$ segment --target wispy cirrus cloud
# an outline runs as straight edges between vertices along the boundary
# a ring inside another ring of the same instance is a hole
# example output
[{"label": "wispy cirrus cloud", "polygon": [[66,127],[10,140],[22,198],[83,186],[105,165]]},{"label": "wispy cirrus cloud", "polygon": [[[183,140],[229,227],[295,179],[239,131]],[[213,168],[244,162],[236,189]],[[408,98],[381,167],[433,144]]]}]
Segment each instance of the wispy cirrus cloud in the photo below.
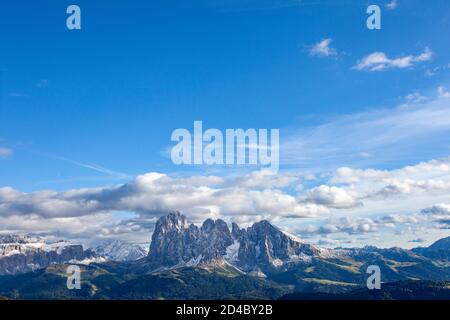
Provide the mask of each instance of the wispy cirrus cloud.
[{"label": "wispy cirrus cloud", "polygon": [[448,63],[446,64],[440,65],[428,68],[425,73],[425,76],[430,77],[435,76],[440,73],[445,71],[450,70],[450,63]]},{"label": "wispy cirrus cloud", "polygon": [[428,61],[432,58],[433,52],[429,48],[425,48],[421,54],[417,55],[411,55],[403,56],[395,58],[390,58],[383,52],[375,52],[361,59],[353,68],[360,71],[370,71],[370,72],[387,70],[388,69],[403,69],[411,67],[420,62]]},{"label": "wispy cirrus cloud", "polygon": [[[132,175],[123,172],[119,172],[105,167],[94,163],[89,163],[75,160],[65,157],[44,152],[33,150],[26,150],[33,154],[56,160],[65,162],[78,167],[88,169],[94,171],[112,179],[122,180],[127,179],[131,179]],[[67,179],[67,181],[83,180],[83,177]],[[94,177],[87,177],[88,180],[96,178]],[[64,179],[60,180],[64,182]]]},{"label": "wispy cirrus cloud", "polygon": [[[450,100],[446,94],[446,90],[442,87],[434,96],[425,96],[418,93],[409,96],[407,101],[393,108],[381,108],[353,114],[342,115],[314,127],[297,129],[285,134],[285,137],[280,148],[281,165],[304,168],[309,170],[326,169],[332,170],[340,166],[352,165],[363,163],[367,165],[397,160],[417,158],[417,148],[422,145],[428,147],[435,144],[434,150],[445,150],[448,146],[442,142],[442,136],[450,132]],[[421,156],[427,157],[423,152]],[[428,148],[422,149],[433,151]]]}]

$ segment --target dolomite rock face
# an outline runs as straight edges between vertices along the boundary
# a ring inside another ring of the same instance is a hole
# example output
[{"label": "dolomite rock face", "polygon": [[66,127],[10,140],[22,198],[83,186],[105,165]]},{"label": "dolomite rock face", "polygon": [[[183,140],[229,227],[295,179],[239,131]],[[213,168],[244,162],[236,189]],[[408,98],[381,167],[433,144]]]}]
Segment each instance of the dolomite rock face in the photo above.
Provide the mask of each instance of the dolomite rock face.
[{"label": "dolomite rock face", "polygon": [[304,243],[294,237],[283,232],[271,224],[267,221],[263,220],[244,230],[235,230],[234,235],[235,233],[240,244],[238,254],[238,265],[243,269],[247,271],[256,270],[261,270],[264,272],[269,272],[281,267],[287,263],[303,260],[308,260],[314,257],[319,257],[322,253],[321,249],[309,244]]},{"label": "dolomite rock face", "polygon": [[152,268],[168,268],[180,266],[187,266],[205,262],[211,262],[221,258],[226,254],[226,248],[233,244],[233,239],[226,223],[220,219],[215,221],[210,219],[206,220],[200,228],[192,224],[188,225],[185,217],[178,212],[170,212],[168,215],[161,218],[157,221],[152,237],[148,259]]},{"label": "dolomite rock face", "polygon": [[157,221],[150,246],[150,252],[147,259],[151,269],[156,270],[189,266],[205,263],[225,263],[230,264],[243,271],[270,272],[275,271],[288,263],[303,260],[307,260],[323,254],[323,250],[309,244],[304,243],[298,239],[285,233],[266,221],[261,221],[246,229],[240,229],[238,225],[233,223],[230,231],[227,224],[222,220],[206,219],[200,227],[187,223],[186,217],[178,212],[171,212]]}]

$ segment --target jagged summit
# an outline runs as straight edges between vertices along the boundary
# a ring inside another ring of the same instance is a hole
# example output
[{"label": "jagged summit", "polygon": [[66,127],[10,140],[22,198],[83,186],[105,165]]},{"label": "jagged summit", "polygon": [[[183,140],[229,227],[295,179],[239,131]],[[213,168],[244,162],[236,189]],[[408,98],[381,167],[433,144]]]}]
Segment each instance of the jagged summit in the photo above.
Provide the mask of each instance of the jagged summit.
[{"label": "jagged summit", "polygon": [[191,266],[204,263],[228,263],[241,270],[263,272],[270,271],[300,260],[304,261],[320,255],[322,251],[312,245],[303,243],[298,239],[283,232],[266,220],[260,221],[245,229],[241,229],[236,223],[232,223],[230,230],[226,222],[220,219],[215,220],[209,219],[205,220],[200,228],[192,224],[189,225],[185,216],[178,212],[171,212],[157,220],[153,234],[148,261],[152,269],[157,270],[164,268],[175,268],[185,266]]},{"label": "jagged summit", "polygon": [[194,265],[199,263],[212,261],[218,259],[226,253],[226,248],[233,243],[232,237],[227,225],[224,221],[220,220],[215,221],[211,219],[206,220],[200,228],[192,224],[188,225],[186,217],[178,212],[170,212],[169,214],[159,219],[156,223],[152,238],[148,260],[151,265],[154,269]]},{"label": "jagged summit", "polygon": [[162,217],[158,220],[156,224],[155,229],[160,229],[163,233],[165,230],[169,230],[174,228],[177,229],[184,229],[188,228],[188,223],[187,225],[186,217],[179,212],[177,211],[172,211],[167,214],[167,215]]}]

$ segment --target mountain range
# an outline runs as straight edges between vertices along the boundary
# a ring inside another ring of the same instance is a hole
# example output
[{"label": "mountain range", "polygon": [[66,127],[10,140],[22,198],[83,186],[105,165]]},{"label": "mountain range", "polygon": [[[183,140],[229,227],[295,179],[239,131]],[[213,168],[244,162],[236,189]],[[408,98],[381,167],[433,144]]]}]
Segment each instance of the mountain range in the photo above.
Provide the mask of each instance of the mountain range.
[{"label": "mountain range", "polygon": [[0,275],[15,274],[24,273],[44,268],[54,264],[70,263],[89,264],[94,262],[117,261],[131,261],[138,260],[147,256],[148,251],[142,246],[118,240],[103,243],[94,247],[85,250],[82,245],[62,240],[48,243],[42,238],[34,236],[24,235],[0,235]]},{"label": "mountain range", "polygon": [[66,241],[60,241],[52,243],[46,243],[42,238],[30,236],[7,235],[5,236],[0,236],[0,274],[14,274],[27,272],[43,268],[49,265],[74,261],[81,262],[86,262],[95,259],[95,254],[90,250],[84,250],[81,245],[73,244]]},{"label": "mountain range", "polygon": [[[222,220],[208,219],[200,226],[188,223],[186,217],[178,212],[171,212],[157,220],[148,251],[116,241],[93,249],[84,250],[76,246],[43,245],[37,253],[30,249],[35,260],[28,258],[28,249],[15,249],[10,245],[13,241],[27,248],[37,239],[23,239],[17,238],[0,240],[0,267],[7,264],[1,261],[6,259],[8,267],[0,278],[0,296],[19,299],[228,299],[293,299],[322,298],[326,299],[353,298],[365,296],[376,299],[430,297],[444,297],[448,294],[450,277],[450,238],[441,239],[429,247],[409,250],[398,248],[382,249],[374,247],[325,249],[306,243],[294,236],[284,232],[267,221],[260,221],[245,229],[234,223],[230,227]],[[67,280],[65,273],[66,263],[78,263],[83,271],[82,290],[68,290],[65,286]],[[378,265],[381,271],[382,291],[369,294],[366,285],[367,276],[366,271],[369,265]],[[52,258],[25,268],[14,268],[12,257],[20,255],[22,260],[39,261],[39,254],[50,254]],[[403,289],[395,292],[397,284]],[[405,295],[412,290],[418,294]],[[73,251],[73,256],[67,253]]]}]

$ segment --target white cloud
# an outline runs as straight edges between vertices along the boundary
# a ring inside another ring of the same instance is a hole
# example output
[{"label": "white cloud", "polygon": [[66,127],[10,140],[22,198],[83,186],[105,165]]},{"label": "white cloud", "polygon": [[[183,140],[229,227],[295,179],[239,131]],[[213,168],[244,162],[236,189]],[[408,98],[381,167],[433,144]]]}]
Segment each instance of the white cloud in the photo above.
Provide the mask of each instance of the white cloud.
[{"label": "white cloud", "polygon": [[362,204],[358,200],[359,196],[355,191],[343,189],[338,187],[332,186],[322,185],[312,189],[307,192],[305,201],[326,206],[326,207],[340,209],[349,208],[353,208]]},{"label": "white cloud", "polygon": [[336,172],[331,181],[335,183],[352,183],[365,181],[365,182],[369,181],[370,183],[379,182],[389,182],[395,179],[405,179],[403,180],[412,179],[423,179],[429,177],[433,177],[437,175],[442,177],[450,174],[450,157],[447,158],[435,159],[413,165],[403,167],[403,168],[391,170],[363,169],[354,169],[346,167],[339,168]]},{"label": "white cloud", "polygon": [[398,4],[397,0],[392,0],[386,4],[386,7],[389,9],[393,9],[397,8]]},{"label": "white cloud", "polygon": [[370,218],[343,217],[341,218],[336,218],[328,219],[322,224],[318,226],[310,226],[296,230],[296,232],[303,236],[316,235],[320,235],[325,236],[330,234],[341,233],[345,233],[351,235],[358,234],[371,233],[379,231],[380,223]]},{"label": "white cloud", "polygon": [[347,167],[338,168],[330,181],[332,183],[340,183],[346,184],[357,190],[364,195],[359,199],[372,199],[380,197],[383,199],[391,197],[410,195],[418,195],[423,194],[431,197],[434,194],[447,194],[450,190],[450,157],[448,158],[438,159],[420,163],[413,166],[407,166],[396,170],[354,169]]},{"label": "white cloud", "polygon": [[387,178],[389,177],[389,172],[380,170],[372,169],[354,169],[347,167],[342,167],[337,169],[334,175],[331,180],[332,183],[354,183],[369,179],[371,180],[378,179],[376,180]]},{"label": "white cloud", "polygon": [[434,179],[422,180],[416,180],[408,179],[404,180],[392,179],[387,180],[388,184],[381,189],[372,196],[376,196],[389,197],[399,195],[405,195],[423,193],[427,194],[438,191],[445,192],[450,192],[450,180],[438,180]]},{"label": "white cloud", "polygon": [[442,65],[440,65],[427,69],[425,73],[426,76],[431,77],[436,75],[441,72],[445,72],[446,70],[450,69],[450,63]]},{"label": "white cloud", "polygon": [[389,233],[412,235],[422,234],[424,231],[428,231],[450,228],[450,205],[446,204],[439,204],[423,210],[419,213],[381,215],[369,217],[355,217],[349,216],[337,218],[333,217],[322,220],[318,225],[310,225],[298,228],[291,229],[291,231],[300,235],[300,236],[309,238],[314,236],[327,237],[332,234],[342,234],[353,235],[369,233],[385,234]]},{"label": "white cloud", "polygon": [[443,204],[438,204],[429,208],[426,208],[422,210],[422,213],[425,214],[429,215],[429,214],[433,215],[450,217],[450,204],[441,203]]},{"label": "white cloud", "polygon": [[22,215],[0,216],[1,233],[28,234],[37,234],[51,240],[69,239],[86,244],[90,244],[95,243],[104,239],[119,239],[126,240],[137,243],[148,243],[150,240],[150,231],[154,228],[144,221],[130,220],[118,221],[114,214],[110,213],[99,213],[77,217],[69,217],[47,218],[37,215]]},{"label": "white cloud", "polygon": [[5,147],[0,147],[0,158],[6,159],[7,158],[11,157],[13,154],[13,150]]},{"label": "white cloud", "polygon": [[435,222],[438,223],[437,227],[443,229],[450,229],[450,204],[445,203],[441,203],[428,208],[423,209],[421,212],[425,215],[430,218]]},{"label": "white cloud", "polygon": [[450,92],[449,92],[444,88],[446,87],[440,86],[438,89],[438,96],[441,98],[450,98]]},{"label": "white cloud", "polygon": [[423,102],[429,99],[425,96],[424,96],[418,92],[414,92],[405,96],[405,100],[406,100],[411,103],[418,103]]},{"label": "white cloud", "polygon": [[362,71],[382,71],[388,69],[402,69],[411,67],[415,64],[421,62],[427,61],[431,59],[433,53],[429,48],[425,48],[425,50],[420,54],[416,56],[412,55],[405,56],[392,59],[387,56],[384,52],[375,52],[365,57],[359,61],[355,67],[355,69]]},{"label": "white cloud", "polygon": [[318,43],[311,47],[309,53],[313,56],[326,57],[338,55],[336,49],[331,47],[331,44],[333,40],[331,38],[327,38],[322,40]]},{"label": "white cloud", "polygon": [[405,225],[412,224],[416,224],[420,223],[424,221],[424,217],[421,216],[416,214],[389,214],[391,215],[384,216],[375,220],[379,222],[379,223],[383,223],[384,225],[395,226],[401,224]]}]

